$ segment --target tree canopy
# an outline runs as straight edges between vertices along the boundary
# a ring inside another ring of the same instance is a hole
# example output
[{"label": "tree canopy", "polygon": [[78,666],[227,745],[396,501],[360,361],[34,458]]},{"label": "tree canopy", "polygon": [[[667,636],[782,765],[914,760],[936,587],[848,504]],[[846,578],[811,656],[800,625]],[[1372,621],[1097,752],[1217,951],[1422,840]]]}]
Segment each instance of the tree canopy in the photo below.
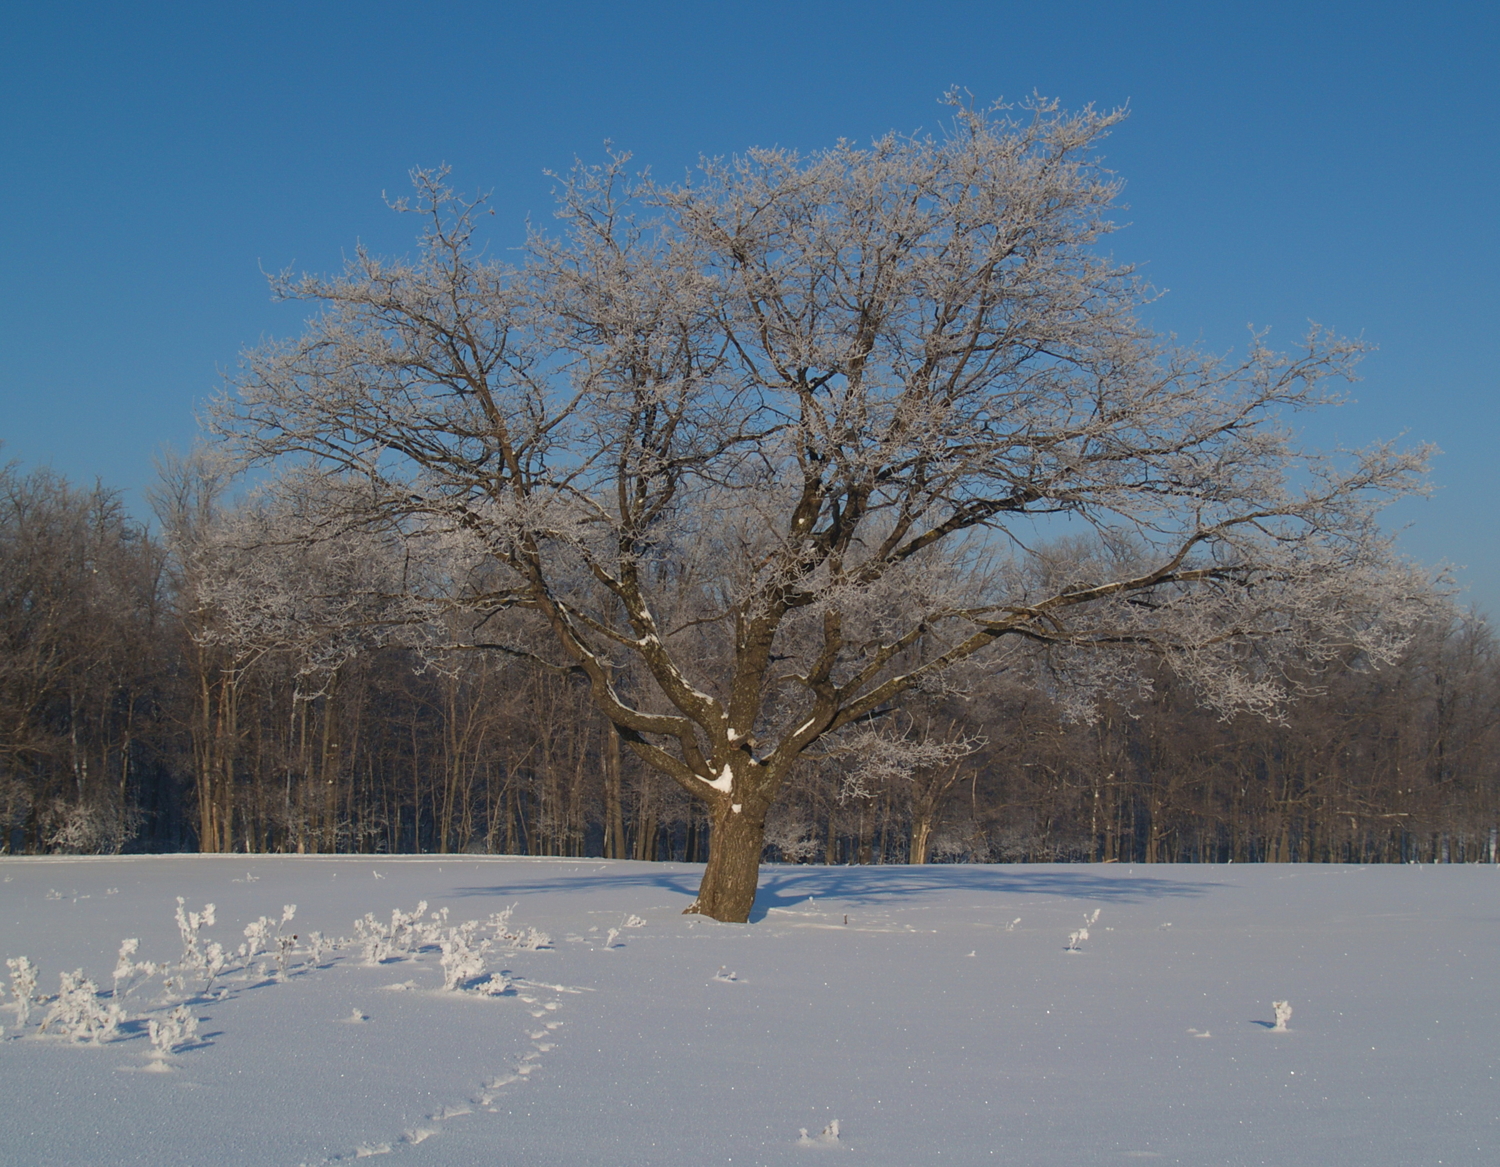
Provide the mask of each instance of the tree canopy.
[{"label": "tree canopy", "polygon": [[1043,652],[1080,693],[1107,681],[1131,654],[1150,653],[1193,684],[1213,708],[1274,710],[1288,689],[1283,660],[1390,659],[1419,610],[1423,579],[1395,559],[1375,520],[1383,501],[1419,487],[1425,453],[1384,445],[1334,458],[1300,448],[1288,415],[1336,401],[1327,383],[1350,377],[1361,346],[1314,330],[1293,356],[1253,341],[1238,359],[1206,354],[1154,333],[1139,318],[1154,290],[1098,249],[1121,186],[1096,155],[1119,113],[1065,112],[1050,103],[980,109],[954,101],[946,133],[841,144],[806,157],[781,149],[705,161],[681,184],[633,173],[624,154],[559,179],[557,233],[533,231],[520,263],[488,257],[476,235],[482,203],[457,197],[442,171],[416,171],[416,197],[398,205],[427,224],[415,259],[383,259],[360,250],[338,276],[277,276],[275,293],[321,306],[301,337],[254,348],[216,409],[216,426],[248,460],[283,465],[301,540],[367,537],[403,545],[406,567],[369,586],[405,613],[415,598],[445,614],[445,643],[517,655],[578,675],[627,748],[707,805],[713,842],[697,909],[725,921],[748,918],[768,811],[799,758],[859,735],[899,748],[880,720],[904,695],[961,683],[963,670],[1004,670],[1022,647]]}]

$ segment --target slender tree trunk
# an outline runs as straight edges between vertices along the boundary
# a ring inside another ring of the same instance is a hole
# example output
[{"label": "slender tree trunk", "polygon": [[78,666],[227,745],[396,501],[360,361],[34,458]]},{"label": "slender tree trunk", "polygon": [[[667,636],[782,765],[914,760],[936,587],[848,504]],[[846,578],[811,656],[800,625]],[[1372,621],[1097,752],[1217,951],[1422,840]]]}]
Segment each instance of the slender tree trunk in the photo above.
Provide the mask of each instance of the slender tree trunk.
[{"label": "slender tree trunk", "polygon": [[910,863],[915,864],[926,864],[928,859],[932,828],[932,819],[930,809],[917,803],[913,808],[913,814],[910,850]]},{"label": "slender tree trunk", "polygon": [[620,859],[625,855],[625,836],[621,789],[621,772],[622,764],[619,734],[613,723],[606,723],[603,745],[606,809],[605,858]]}]

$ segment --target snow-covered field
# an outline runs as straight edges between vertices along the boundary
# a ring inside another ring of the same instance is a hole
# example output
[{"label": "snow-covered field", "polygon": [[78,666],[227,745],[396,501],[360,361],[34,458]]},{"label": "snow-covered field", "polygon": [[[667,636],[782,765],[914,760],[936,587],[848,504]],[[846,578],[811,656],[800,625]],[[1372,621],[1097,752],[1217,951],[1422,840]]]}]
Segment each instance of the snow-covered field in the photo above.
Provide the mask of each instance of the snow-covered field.
[{"label": "snow-covered field", "polygon": [[[172,857],[0,860],[0,958],[27,958],[40,972],[36,996],[58,995],[60,974],[80,968],[100,992],[33,1004],[22,1027],[7,968],[0,977],[0,1164],[313,1164],[379,1154],[410,1164],[605,1165],[797,1164],[815,1162],[1079,1165],[1144,1160],[1189,1164],[1361,1165],[1482,1164],[1500,1155],[1500,871],[1492,867],[1145,867],[1093,866],[767,867],[753,924],[738,927],[685,916],[701,867],[518,858]],[[237,951],[262,916],[267,950],[248,963]],[[135,938],[136,949],[113,997],[120,942]],[[1276,999],[1294,1010],[1284,1033],[1273,1029]],[[391,921],[427,901],[421,923]],[[192,952],[185,966],[178,895]],[[307,945],[314,930],[325,938],[317,961]]]}]

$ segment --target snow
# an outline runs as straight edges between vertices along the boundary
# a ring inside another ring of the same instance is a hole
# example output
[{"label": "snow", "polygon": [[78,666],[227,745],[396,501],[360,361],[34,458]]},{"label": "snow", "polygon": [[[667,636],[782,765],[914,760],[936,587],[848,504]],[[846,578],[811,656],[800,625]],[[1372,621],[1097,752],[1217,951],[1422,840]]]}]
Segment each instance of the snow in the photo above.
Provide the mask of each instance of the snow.
[{"label": "snow", "polygon": [[[0,1164],[318,1164],[374,1156],[414,1164],[801,1164],[834,1158],[878,1166],[930,1162],[1066,1165],[1119,1163],[1385,1165],[1484,1163],[1500,1152],[1496,1075],[1500,1052],[1500,871],[1493,867],[1091,866],[766,867],[752,925],[685,916],[701,866],[526,858],[169,856],[96,859],[0,859],[0,960],[25,956],[41,970],[37,993],[57,994],[60,974],[82,969],[107,1003],[122,939],[140,939],[132,960],[176,964],[183,956],[176,897],[216,913],[199,938],[231,955],[206,997],[194,972],[174,994],[142,976],[121,1001],[128,1020],[98,1044],[37,1030],[53,1003],[36,1004],[19,1032],[7,975],[0,1005]],[[235,955],[245,928],[295,902],[298,941],[280,978],[271,952],[247,976]],[[368,964],[352,922],[409,915],[425,899],[428,942],[413,932],[384,963]],[[163,1029],[185,997],[198,1033],[158,1060],[147,1027]],[[448,992],[456,952],[488,973]],[[312,929],[327,937],[319,966],[304,947]],[[514,904],[502,941],[487,921]]]},{"label": "snow", "polygon": [[712,780],[700,779],[713,789],[726,793],[732,792],[734,775],[731,763],[726,763],[717,777]]}]

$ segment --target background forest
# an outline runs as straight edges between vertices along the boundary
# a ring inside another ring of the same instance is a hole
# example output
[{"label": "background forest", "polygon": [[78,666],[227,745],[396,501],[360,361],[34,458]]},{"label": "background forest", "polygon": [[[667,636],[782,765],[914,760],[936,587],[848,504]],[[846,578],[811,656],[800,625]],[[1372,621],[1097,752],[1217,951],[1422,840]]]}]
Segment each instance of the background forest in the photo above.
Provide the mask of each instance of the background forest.
[{"label": "background forest", "polygon": [[[340,580],[374,581],[409,570],[376,540],[298,552],[271,536],[278,518],[253,501],[225,502],[224,484],[199,462],[168,465],[154,497],[159,535],[135,520],[107,487],[78,488],[50,472],[0,468],[0,850],[7,853],[165,851],[504,853],[702,861],[708,824],[691,798],[624,752],[578,682],[515,655],[447,650],[430,612],[355,611]],[[1307,668],[1301,697],[1278,719],[1218,716],[1166,672],[1144,674],[1100,697],[1084,717],[1048,679],[1046,662],[905,700],[886,720],[971,743],[972,753],[915,772],[835,753],[804,763],[768,825],[767,859],[821,864],[941,861],[1371,862],[1495,860],[1500,790],[1500,656],[1485,620],[1439,599],[1396,665],[1370,670],[1358,658]]]}]

